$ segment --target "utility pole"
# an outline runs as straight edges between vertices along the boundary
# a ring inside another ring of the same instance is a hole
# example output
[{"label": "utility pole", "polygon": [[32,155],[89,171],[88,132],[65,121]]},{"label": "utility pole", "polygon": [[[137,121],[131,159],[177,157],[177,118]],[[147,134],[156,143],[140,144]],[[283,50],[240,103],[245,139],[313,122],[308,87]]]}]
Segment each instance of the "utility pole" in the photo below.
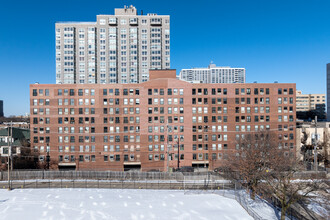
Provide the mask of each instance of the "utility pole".
[{"label": "utility pole", "polygon": [[167,142],[166,146],[167,156],[167,172],[169,172],[169,144],[168,129],[168,125],[167,123],[166,130],[166,137],[167,141],[166,139]]},{"label": "utility pole", "polygon": [[314,170],[317,171],[318,171],[317,158],[317,116],[315,116],[315,132],[314,147]]},{"label": "utility pole", "polygon": [[180,166],[180,135],[178,135],[178,142],[177,140],[178,146],[178,170]]},{"label": "utility pole", "polygon": [[7,130],[8,128],[8,160],[7,158],[8,164],[7,166],[8,170],[8,190],[11,190],[10,179],[10,162],[11,148],[10,143],[12,134],[10,134],[10,129],[8,126]]}]

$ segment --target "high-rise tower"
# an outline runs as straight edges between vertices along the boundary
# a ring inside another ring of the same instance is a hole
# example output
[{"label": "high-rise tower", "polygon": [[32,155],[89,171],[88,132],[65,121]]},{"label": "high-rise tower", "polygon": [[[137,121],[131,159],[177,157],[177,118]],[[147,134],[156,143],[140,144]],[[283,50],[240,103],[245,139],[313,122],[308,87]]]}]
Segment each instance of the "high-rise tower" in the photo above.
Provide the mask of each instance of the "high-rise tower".
[{"label": "high-rise tower", "polygon": [[126,7],[119,9],[115,9],[115,15],[97,15],[97,22],[62,22],[56,23],[56,83],[70,84],[119,83],[137,83],[147,81],[149,77],[149,69],[170,69],[170,18],[168,15],[162,16],[156,14],[138,15],[136,8],[132,6]]}]

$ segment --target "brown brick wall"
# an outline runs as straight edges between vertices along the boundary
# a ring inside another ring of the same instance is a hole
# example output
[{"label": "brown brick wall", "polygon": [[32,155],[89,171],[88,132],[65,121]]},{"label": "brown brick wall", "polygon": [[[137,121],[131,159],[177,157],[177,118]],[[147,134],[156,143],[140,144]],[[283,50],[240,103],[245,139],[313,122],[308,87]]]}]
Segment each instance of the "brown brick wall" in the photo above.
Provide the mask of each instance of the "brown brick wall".
[{"label": "brown brick wall", "polygon": [[[40,151],[40,155],[46,155],[46,147],[49,140],[51,159],[61,165],[73,164],[78,169],[123,170],[124,166],[141,165],[142,170],[155,169],[166,170],[167,164],[167,146],[172,144],[170,154],[177,154],[176,137],[182,135],[180,155],[184,158],[180,161],[180,166],[203,165],[208,165],[212,168],[217,167],[227,151],[236,147],[236,135],[247,133],[250,125],[250,132],[263,127],[276,132],[282,138],[284,147],[288,153],[294,152],[295,144],[295,84],[285,84],[281,83],[269,84],[192,84],[172,78],[160,78],[139,84],[118,84],[82,85],[54,84],[48,85],[34,84],[30,85],[31,121],[31,146]],[[177,159],[172,159],[169,163],[170,167],[177,167]],[[62,95],[58,95],[58,89],[62,89]],[[83,89],[83,94],[79,95],[79,89]],[[172,90],[172,95],[168,95],[168,89]],[[104,161],[104,156],[108,156],[108,161]],[[59,105],[59,99],[62,99],[62,105]],[[75,93],[70,96],[70,89]],[[124,96],[124,89],[129,93]],[[119,95],[114,94],[117,88]],[[249,88],[252,94],[246,93]],[[167,113],[171,107],[172,113]],[[259,121],[254,121],[257,115]],[[277,130],[282,125],[282,131]],[[63,93],[67,88],[68,94]],[[159,94],[163,89],[164,95]],[[81,155],[83,160],[78,162]],[[103,147],[107,145],[107,152]],[[46,97],[46,88],[49,92]],[[254,112],[257,106],[259,111]],[[120,104],[115,104],[118,99]],[[283,121],[278,121],[281,116]],[[110,157],[115,159],[110,162]],[[118,162],[115,157],[120,157]],[[195,88],[196,94],[192,94]],[[94,95],[90,94],[94,89]],[[196,104],[192,103],[196,98]],[[235,130],[239,125],[239,131]],[[152,141],[148,140],[152,135]],[[62,155],[62,161],[58,160]],[[212,94],[214,88],[216,93]],[[119,110],[118,115],[115,108]],[[113,94],[108,93],[113,90]],[[280,99],[282,104],[278,104]]]}]

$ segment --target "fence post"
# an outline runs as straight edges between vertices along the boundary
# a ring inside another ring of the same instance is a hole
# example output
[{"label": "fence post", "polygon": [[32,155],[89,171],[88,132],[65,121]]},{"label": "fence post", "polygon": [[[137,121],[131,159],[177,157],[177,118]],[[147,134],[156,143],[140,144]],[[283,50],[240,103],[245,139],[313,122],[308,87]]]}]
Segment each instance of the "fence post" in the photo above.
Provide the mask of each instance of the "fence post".
[{"label": "fence post", "polygon": [[235,200],[236,198],[236,188],[237,190],[236,186],[236,182],[234,183],[235,187],[234,194],[235,196]]},{"label": "fence post", "polygon": [[183,180],[184,188],[183,186],[184,189],[184,194],[185,192],[185,175]]},{"label": "fence post", "polygon": [[98,186],[99,189],[99,179],[97,180]]},{"label": "fence post", "polygon": [[36,189],[37,187],[37,178],[36,180]]},{"label": "fence post", "polygon": [[61,184],[60,185],[62,189],[62,177],[61,179]]}]

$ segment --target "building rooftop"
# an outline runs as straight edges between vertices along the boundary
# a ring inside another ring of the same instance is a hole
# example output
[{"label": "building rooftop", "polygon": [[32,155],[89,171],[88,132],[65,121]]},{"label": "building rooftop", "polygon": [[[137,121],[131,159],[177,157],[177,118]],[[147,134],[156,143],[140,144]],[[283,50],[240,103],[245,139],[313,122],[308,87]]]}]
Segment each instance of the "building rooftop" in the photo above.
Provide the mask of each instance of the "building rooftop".
[{"label": "building rooftop", "polygon": [[217,68],[222,68],[226,69],[224,68],[231,69],[229,68],[236,69],[246,69],[244,68],[239,67],[239,68],[227,66],[215,66],[217,65],[211,62],[208,67],[194,67],[189,69],[185,68],[187,69],[181,69],[184,70],[192,70],[190,69],[199,70],[205,70]]},{"label": "building rooftop", "polygon": [[[138,14],[137,10],[133,5],[127,6],[125,4],[124,8],[115,8],[115,10],[114,15],[110,14],[101,14],[96,16],[115,16],[119,15],[122,16],[137,16]],[[55,22],[58,24],[65,24],[76,23],[89,25],[92,24],[98,24],[95,22],[89,22],[71,21],[61,21],[59,22]],[[143,11],[141,9],[141,14],[138,16],[169,16],[167,15],[158,15],[155,13],[149,13],[145,15],[143,15]]]},{"label": "building rooftop", "polygon": [[[16,139],[28,139],[26,140],[30,139],[30,130],[28,129],[24,129],[20,128],[12,127],[13,138]],[[0,129],[0,136],[4,137],[8,136],[8,127],[6,128]],[[9,135],[11,134],[11,130],[9,130]]]}]

